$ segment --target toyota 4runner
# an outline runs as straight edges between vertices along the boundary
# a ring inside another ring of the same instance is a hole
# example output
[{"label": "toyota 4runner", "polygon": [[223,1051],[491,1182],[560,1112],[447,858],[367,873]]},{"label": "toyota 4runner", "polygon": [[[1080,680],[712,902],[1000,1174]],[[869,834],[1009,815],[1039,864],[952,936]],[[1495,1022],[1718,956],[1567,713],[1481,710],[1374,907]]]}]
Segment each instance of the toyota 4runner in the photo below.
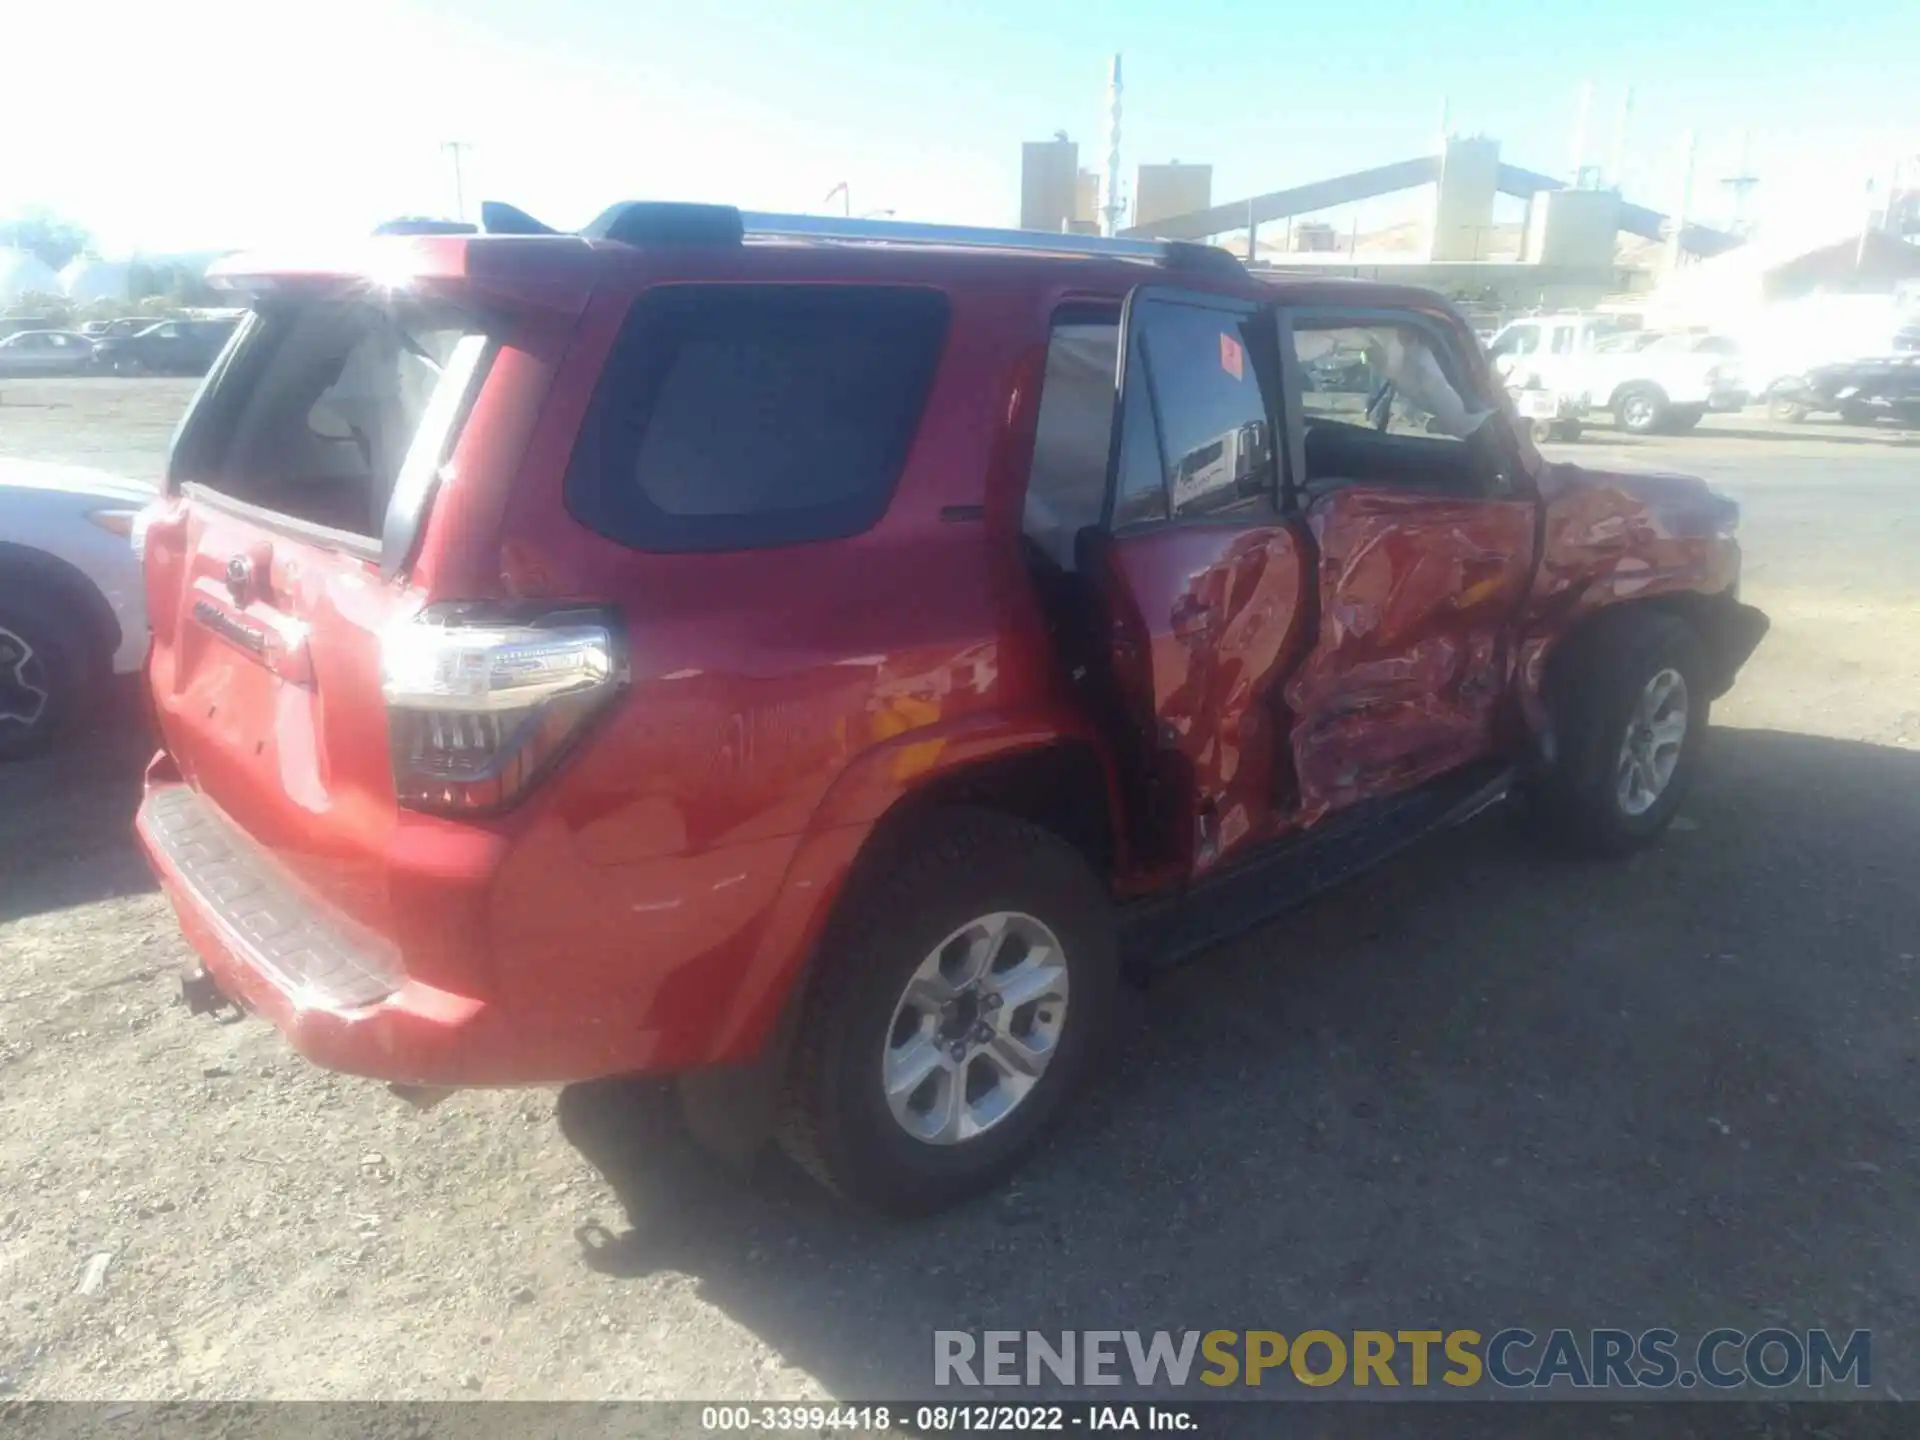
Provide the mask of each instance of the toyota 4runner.
[{"label": "toyota 4runner", "polygon": [[[1709,714],[1767,625],[1737,599],[1736,506],[1688,477],[1597,473],[1541,460],[1459,316],[1433,293],[1357,282],[1258,278],[1211,248],[625,204],[577,235],[489,206],[485,234],[384,235],[322,263],[236,258],[217,277],[253,307],[184,419],[145,531],[153,696],[164,746],[149,768],[138,833],[203,964],[188,998],[260,1012],[318,1064],[415,1086],[459,1087],[673,1073],[709,1137],[774,1132],[805,1167],[849,1198],[897,1211],[941,1206],[1007,1172],[1097,1061],[1122,979],[1251,927],[1415,839],[1524,789],[1544,834],[1567,847],[1619,854],[1660,833],[1695,775]],[[1365,382],[1318,387],[1313,365],[1336,355]]]}]

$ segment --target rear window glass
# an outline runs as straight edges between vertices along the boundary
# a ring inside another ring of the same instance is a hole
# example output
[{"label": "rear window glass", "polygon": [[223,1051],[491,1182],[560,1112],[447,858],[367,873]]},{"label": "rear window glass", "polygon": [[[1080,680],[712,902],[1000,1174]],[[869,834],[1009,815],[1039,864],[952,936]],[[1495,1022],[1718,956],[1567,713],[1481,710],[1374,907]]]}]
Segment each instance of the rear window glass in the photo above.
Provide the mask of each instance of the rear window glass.
[{"label": "rear window glass", "polygon": [[326,300],[274,306],[257,312],[230,363],[214,377],[176,447],[170,470],[173,482],[198,481],[224,494],[302,521],[374,539],[386,531],[389,506],[409,462],[434,471],[451,445],[464,396],[475,384],[486,337],[478,321],[462,312],[432,307]]},{"label": "rear window glass", "polygon": [[912,443],[944,338],[948,306],[939,292],[907,288],[700,285],[659,287],[638,300],[615,346],[574,455],[567,482],[568,507],[585,524],[634,548],[668,551],[750,548],[844,537],[870,527],[884,511]]}]

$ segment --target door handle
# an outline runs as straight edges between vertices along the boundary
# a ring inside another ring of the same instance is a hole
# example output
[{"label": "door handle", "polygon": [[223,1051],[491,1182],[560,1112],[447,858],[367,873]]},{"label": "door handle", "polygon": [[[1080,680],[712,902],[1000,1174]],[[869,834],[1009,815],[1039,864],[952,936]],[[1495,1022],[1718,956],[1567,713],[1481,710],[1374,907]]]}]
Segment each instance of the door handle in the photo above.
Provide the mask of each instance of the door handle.
[{"label": "door handle", "polygon": [[1215,620],[1215,612],[1212,606],[1203,602],[1183,599],[1175,605],[1171,618],[1171,631],[1176,638],[1185,639],[1198,637],[1212,630]]}]

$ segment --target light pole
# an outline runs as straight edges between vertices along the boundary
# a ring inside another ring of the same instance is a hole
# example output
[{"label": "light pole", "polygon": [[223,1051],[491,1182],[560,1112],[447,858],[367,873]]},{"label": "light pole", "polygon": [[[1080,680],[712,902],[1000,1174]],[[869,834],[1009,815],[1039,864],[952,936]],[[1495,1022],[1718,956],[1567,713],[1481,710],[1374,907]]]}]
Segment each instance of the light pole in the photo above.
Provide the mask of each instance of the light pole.
[{"label": "light pole", "polygon": [[462,154],[472,147],[468,142],[456,140],[443,141],[440,149],[451,157],[456,203],[456,220],[464,222],[464,195],[462,169]]}]

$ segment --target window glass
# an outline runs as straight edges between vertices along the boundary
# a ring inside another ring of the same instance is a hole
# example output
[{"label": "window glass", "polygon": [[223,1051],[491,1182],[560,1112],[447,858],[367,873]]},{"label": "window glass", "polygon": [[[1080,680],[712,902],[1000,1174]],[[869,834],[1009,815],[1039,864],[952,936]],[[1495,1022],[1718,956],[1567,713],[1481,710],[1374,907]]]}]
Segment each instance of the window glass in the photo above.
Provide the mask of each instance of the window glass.
[{"label": "window glass", "polygon": [[1490,349],[1490,354],[1497,356],[1533,354],[1539,347],[1539,328],[1532,325],[1516,325],[1509,328]]},{"label": "window glass", "polygon": [[1337,423],[1374,429],[1458,439],[1474,431],[1490,411],[1469,403],[1448,369],[1451,360],[1436,350],[1422,327],[1384,322],[1375,325],[1318,327],[1296,320],[1293,337],[1303,379],[1302,410],[1307,423]]},{"label": "window glass", "polygon": [[1410,318],[1402,324],[1389,317],[1358,323],[1316,323],[1312,316],[1296,316],[1290,330],[1303,380],[1304,470],[1298,485],[1310,502],[1331,490],[1355,485],[1478,497],[1496,491],[1502,467],[1501,426],[1486,423],[1493,412],[1461,378],[1451,351],[1429,327]]},{"label": "window glass", "polygon": [[1551,343],[1551,353],[1557,355],[1572,354],[1576,345],[1576,329],[1572,326],[1556,326],[1553,332]]},{"label": "window glass", "polygon": [[1113,523],[1116,527],[1166,518],[1168,512],[1161,445],[1148,388],[1146,366],[1137,353],[1130,359],[1122,421],[1121,449],[1117,471]]},{"label": "window glass", "polygon": [[[260,313],[250,362],[220,380],[198,444],[204,459],[180,473],[231,496],[306,521],[370,537],[381,536],[391,495],[426,417],[430,400],[447,379],[448,361],[461,341],[482,334],[478,318],[456,310],[409,304],[326,298],[271,305]],[[465,370],[451,382],[464,388],[472,374]]]},{"label": "window glass", "polygon": [[637,301],[604,375],[567,477],[567,504],[584,523],[635,548],[669,551],[744,548],[844,537],[868,528],[884,513],[919,422],[946,331],[946,298],[935,291],[901,287],[715,285],[660,286]]},{"label": "window glass", "polygon": [[1112,433],[1118,342],[1118,324],[1056,324],[1050,340],[1025,503],[1023,529],[1062,569],[1073,569],[1076,537],[1082,529],[1101,522]]},{"label": "window glass", "polygon": [[1168,490],[1174,516],[1214,513],[1272,493],[1273,458],[1264,398],[1256,368],[1259,340],[1253,333],[1255,315],[1165,301],[1143,303],[1135,322],[1132,343],[1140,349],[1156,406]]}]

